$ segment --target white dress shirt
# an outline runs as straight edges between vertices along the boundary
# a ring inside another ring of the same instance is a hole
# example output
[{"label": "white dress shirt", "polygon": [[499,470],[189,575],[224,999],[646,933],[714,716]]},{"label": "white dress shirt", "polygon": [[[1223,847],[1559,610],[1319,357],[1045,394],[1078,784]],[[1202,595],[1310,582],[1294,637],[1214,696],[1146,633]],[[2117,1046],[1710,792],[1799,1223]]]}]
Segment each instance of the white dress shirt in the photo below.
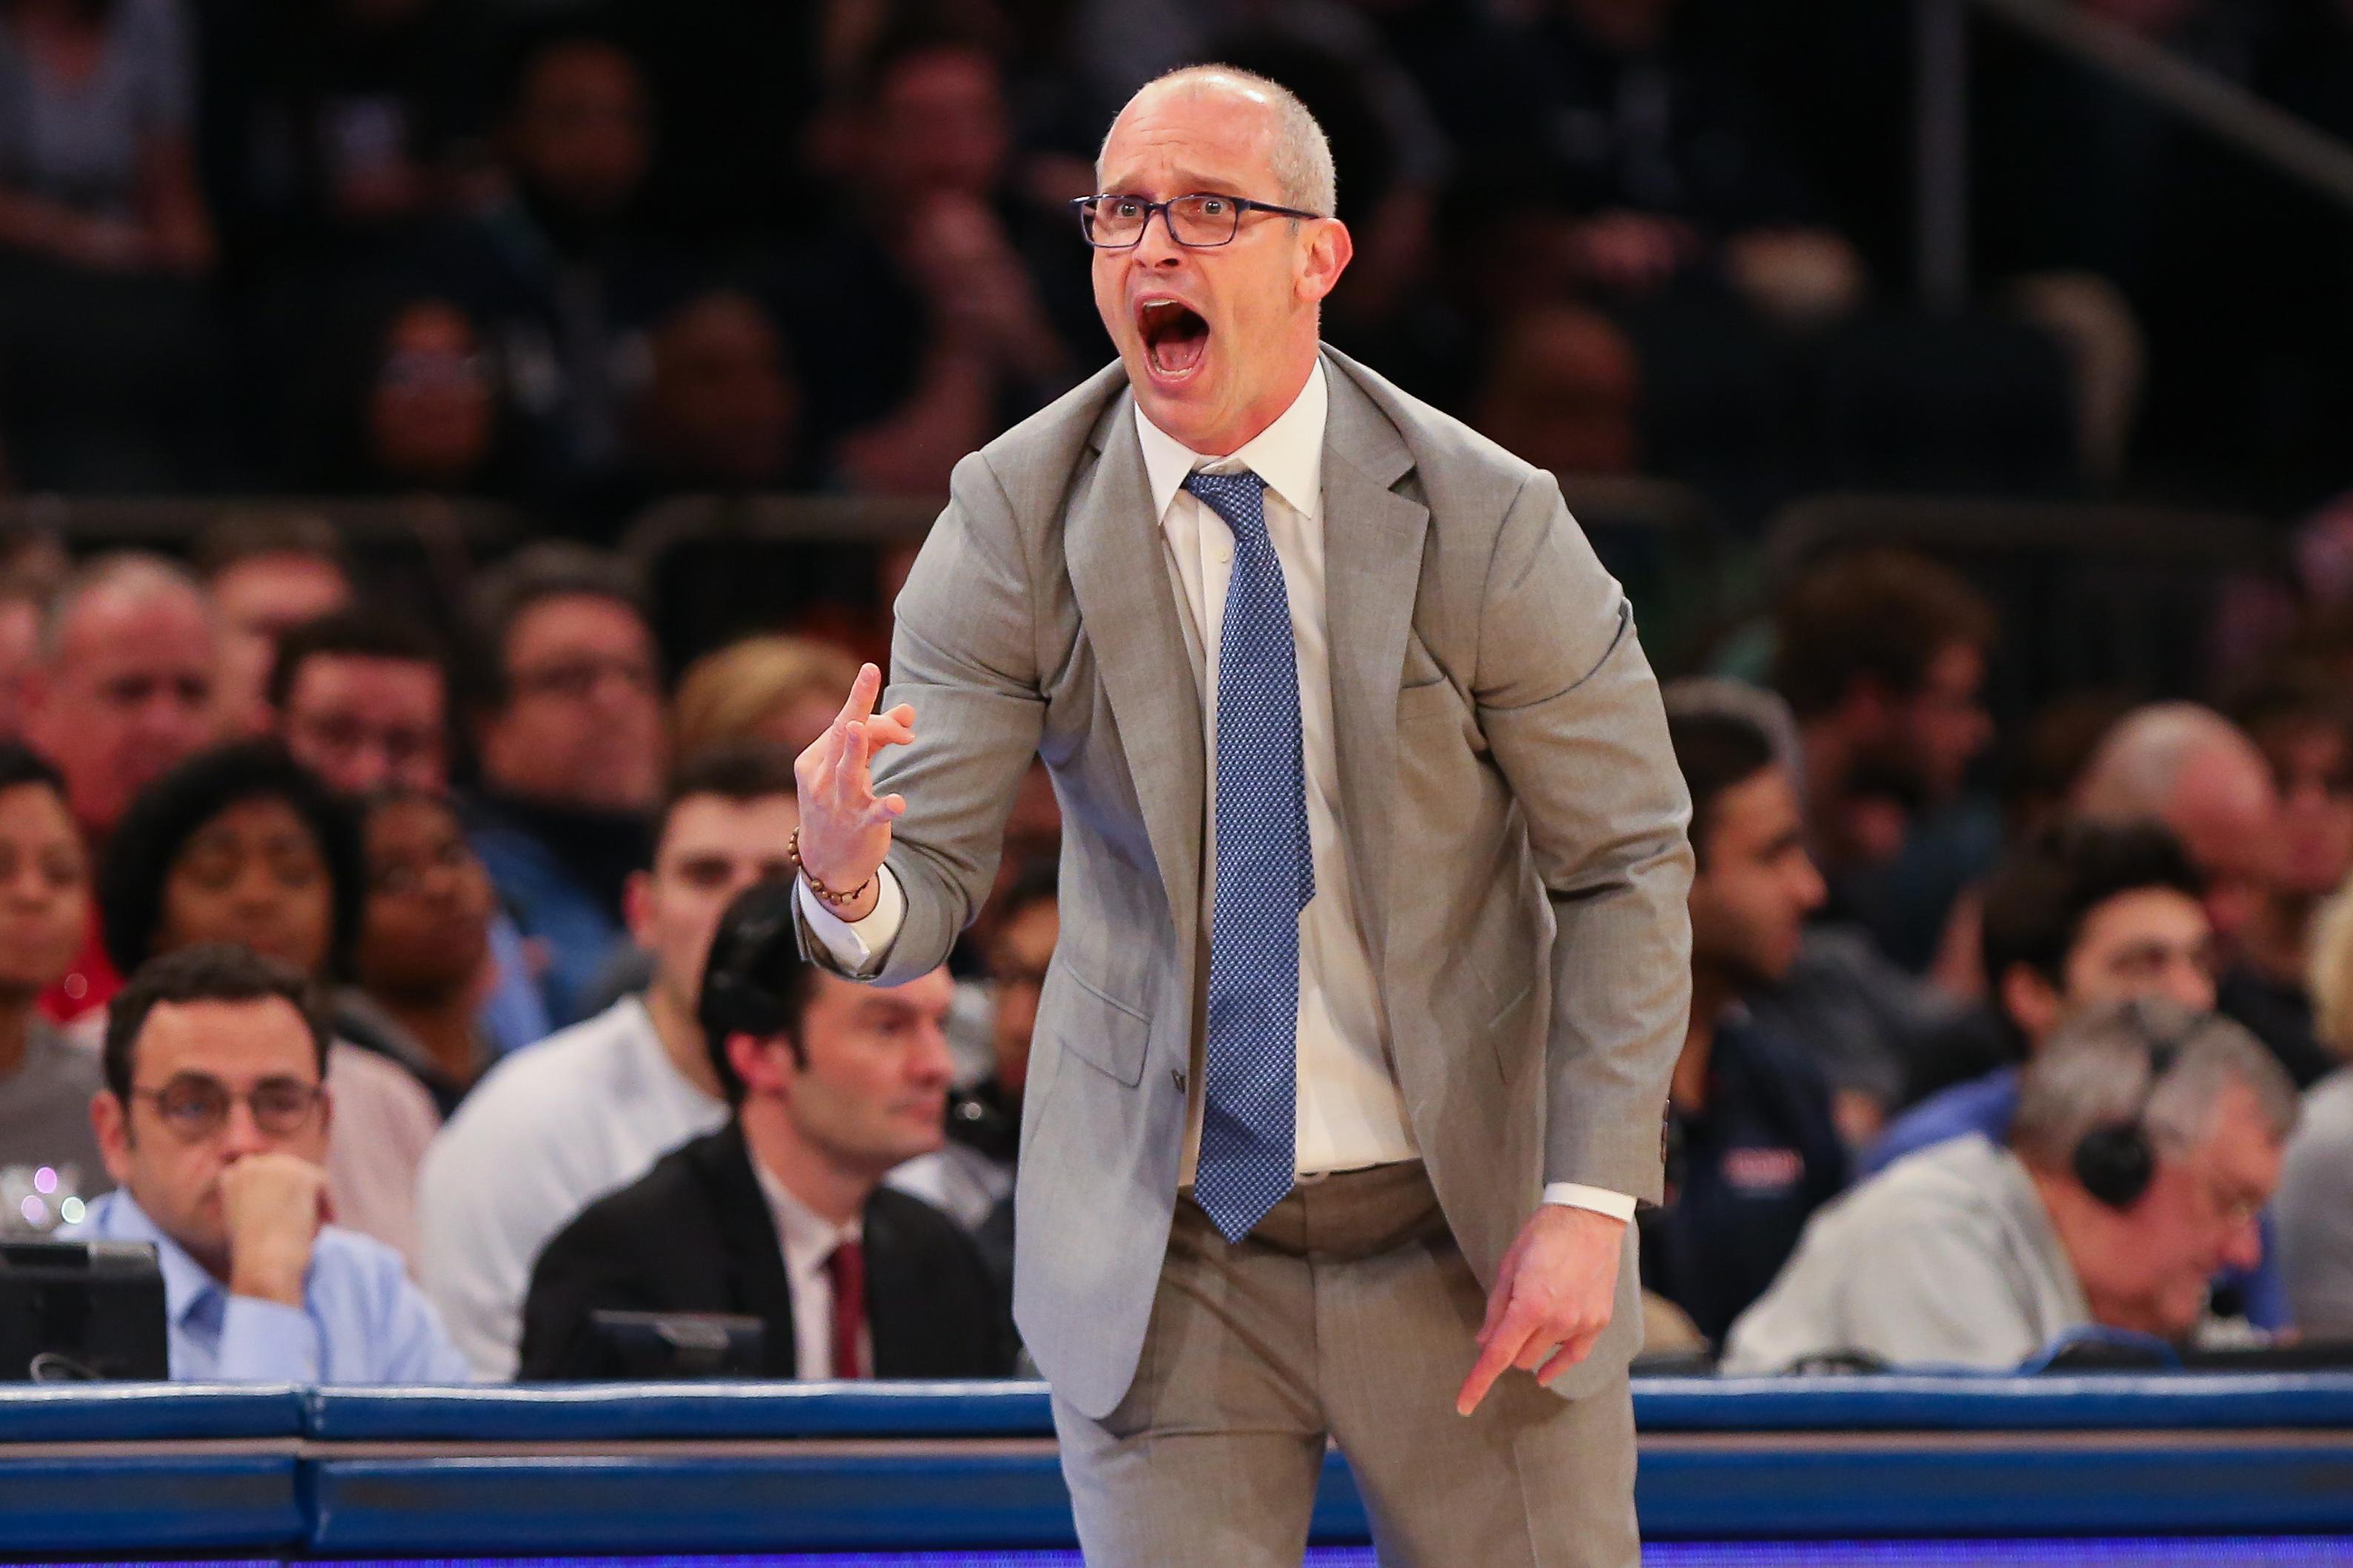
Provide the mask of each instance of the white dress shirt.
[{"label": "white dress shirt", "polygon": [[[1291,407],[1230,458],[1193,453],[1136,411],[1135,427],[1189,655],[1202,692],[1216,693],[1224,606],[1231,574],[1233,534],[1221,517],[1182,488],[1191,471],[1254,472],[1266,483],[1264,519],[1283,574],[1297,654],[1306,803],[1316,894],[1301,913],[1295,1143],[1297,1173],[1303,1178],[1415,1158],[1419,1152],[1388,1058],[1388,1028],[1357,915],[1353,880],[1339,821],[1339,779],[1331,695],[1321,480],[1328,398],[1325,371],[1319,361]],[[839,962],[860,973],[878,966],[903,921],[904,892],[885,868],[875,910],[859,922],[844,922],[803,886],[799,902],[813,931]],[[1207,754],[1202,924],[1214,917],[1216,702],[1204,701]],[[1565,1182],[1546,1187],[1545,1200],[1630,1219],[1635,1203],[1630,1195]],[[1192,1095],[1182,1179],[1189,1183],[1198,1143],[1201,1107],[1198,1083]]]},{"label": "white dress shirt", "polygon": [[[854,1219],[846,1226],[836,1226],[807,1208],[755,1156],[750,1161],[777,1230],[788,1288],[796,1346],[795,1380],[826,1380],[835,1376],[832,1349],[833,1289],[826,1266],[836,1249],[844,1243],[862,1241],[861,1223]],[[871,1275],[866,1322],[860,1325],[860,1355],[870,1373],[872,1368]]]}]

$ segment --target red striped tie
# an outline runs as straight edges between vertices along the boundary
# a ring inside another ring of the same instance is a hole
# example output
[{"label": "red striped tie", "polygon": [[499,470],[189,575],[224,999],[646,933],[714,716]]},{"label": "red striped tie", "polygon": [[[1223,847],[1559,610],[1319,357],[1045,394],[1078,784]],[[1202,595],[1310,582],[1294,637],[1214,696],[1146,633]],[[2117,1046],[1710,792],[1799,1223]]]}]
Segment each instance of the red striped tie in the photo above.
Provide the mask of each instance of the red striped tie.
[{"label": "red striped tie", "polygon": [[863,1363],[862,1343],[865,1317],[865,1263],[861,1246],[857,1240],[845,1240],[825,1262],[832,1294],[831,1330],[832,1376],[837,1379],[862,1379],[869,1374]]}]

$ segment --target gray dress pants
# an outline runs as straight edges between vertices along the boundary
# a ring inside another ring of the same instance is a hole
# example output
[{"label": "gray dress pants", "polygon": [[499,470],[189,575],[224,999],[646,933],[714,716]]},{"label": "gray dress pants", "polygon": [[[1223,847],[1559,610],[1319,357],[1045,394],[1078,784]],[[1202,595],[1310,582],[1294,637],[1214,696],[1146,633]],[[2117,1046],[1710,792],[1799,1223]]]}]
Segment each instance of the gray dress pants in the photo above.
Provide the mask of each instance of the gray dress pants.
[{"label": "gray dress pants", "polygon": [[1134,1385],[1109,1417],[1098,1423],[1055,1401],[1061,1458],[1089,1568],[1298,1568],[1328,1438],[1345,1453],[1366,1505],[1382,1568],[1638,1568],[1640,1552],[1632,1495],[1636,1455],[1629,1388],[1622,1373],[1573,1401],[1541,1389],[1525,1373],[1507,1373],[1471,1418],[1454,1413],[1454,1397],[1474,1358],[1485,1297],[1451,1236],[1421,1164],[1414,1162],[1344,1173],[1297,1187],[1240,1243],[1228,1245],[1188,1196],[1180,1199]]}]

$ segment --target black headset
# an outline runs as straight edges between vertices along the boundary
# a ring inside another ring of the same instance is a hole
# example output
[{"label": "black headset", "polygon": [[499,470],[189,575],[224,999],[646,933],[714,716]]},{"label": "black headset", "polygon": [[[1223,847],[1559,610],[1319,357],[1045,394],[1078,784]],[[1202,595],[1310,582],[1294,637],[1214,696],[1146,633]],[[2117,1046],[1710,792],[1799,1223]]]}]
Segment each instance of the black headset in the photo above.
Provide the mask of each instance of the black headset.
[{"label": "black headset", "polygon": [[719,921],[703,968],[696,1016],[714,1052],[723,1050],[726,1038],[738,1033],[765,1037],[788,1031],[792,1023],[781,982],[801,960],[794,909],[794,880],[775,876],[748,887],[730,902]]},{"label": "black headset", "polygon": [[2147,1084],[2131,1116],[2094,1126],[2078,1141],[2071,1159],[2073,1174],[2084,1190],[2105,1205],[2120,1212],[2131,1209],[2146,1194],[2155,1175],[2156,1153],[2146,1119],[2151,1100],[2180,1055],[2184,1035],[2196,1027],[2196,1018],[2188,1019],[2188,1027],[2179,1031],[2164,1026],[2147,1007],[2133,1005],[2127,1011],[2147,1049],[2149,1071]]}]

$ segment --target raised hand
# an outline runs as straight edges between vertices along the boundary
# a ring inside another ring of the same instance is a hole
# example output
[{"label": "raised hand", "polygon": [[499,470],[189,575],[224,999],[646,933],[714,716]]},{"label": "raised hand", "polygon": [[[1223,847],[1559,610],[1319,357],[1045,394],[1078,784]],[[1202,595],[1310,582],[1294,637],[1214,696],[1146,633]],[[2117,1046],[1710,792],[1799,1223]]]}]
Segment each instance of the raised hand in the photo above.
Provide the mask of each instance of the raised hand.
[{"label": "raised hand", "polygon": [[871,663],[862,666],[842,709],[828,729],[796,760],[801,861],[808,874],[837,893],[862,889],[860,896],[838,910],[845,919],[855,920],[871,911],[876,896],[872,884],[891,845],[892,823],[905,811],[904,797],[895,794],[877,799],[872,788],[871,760],[884,746],[908,744],[913,738],[914,710],[905,703],[880,715],[872,710],[882,683],[880,669]]},{"label": "raised hand", "polygon": [[272,1151],[247,1154],[232,1162],[220,1174],[219,1192],[228,1247],[231,1293],[299,1307],[302,1304],[308,1268],[318,1230],[330,1217],[324,1169],[291,1153]]}]

